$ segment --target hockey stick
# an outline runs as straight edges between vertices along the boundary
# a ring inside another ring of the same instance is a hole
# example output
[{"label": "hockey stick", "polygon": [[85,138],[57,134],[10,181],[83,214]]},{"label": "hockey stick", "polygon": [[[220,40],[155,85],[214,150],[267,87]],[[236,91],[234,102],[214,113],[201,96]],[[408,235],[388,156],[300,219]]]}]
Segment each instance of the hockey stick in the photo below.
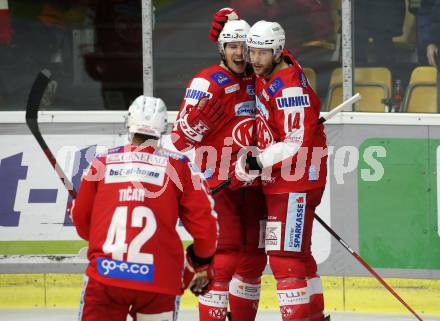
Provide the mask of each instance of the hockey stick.
[{"label": "hockey stick", "polygon": [[437,87],[436,85],[437,93],[437,112],[440,112],[440,67],[439,62],[440,64],[440,59],[438,55],[435,56],[435,57],[437,73]]},{"label": "hockey stick", "polygon": [[49,70],[45,69],[38,74],[29,94],[26,109],[26,123],[28,127],[40,146],[49,161],[60,179],[72,198],[76,198],[77,194],[73,187],[73,185],[57,162],[56,159],[43,138],[38,125],[38,113],[42,99],[49,83],[51,74]]},{"label": "hockey stick", "polygon": [[397,293],[368,263],[355,251],[329,226],[314,212],[314,218],[334,237],[349,253],[353,255],[355,259],[356,259],[390,292],[393,296],[413,314],[418,320],[423,321],[423,320]]},{"label": "hockey stick", "polygon": [[[324,123],[328,120],[332,118],[346,107],[357,102],[358,101],[362,98],[360,94],[356,92],[356,94],[343,102],[325,115],[319,118],[317,123],[320,124]],[[214,195],[222,190],[231,184],[231,180],[229,177],[228,179],[224,181],[212,189],[211,190],[211,194]]]}]

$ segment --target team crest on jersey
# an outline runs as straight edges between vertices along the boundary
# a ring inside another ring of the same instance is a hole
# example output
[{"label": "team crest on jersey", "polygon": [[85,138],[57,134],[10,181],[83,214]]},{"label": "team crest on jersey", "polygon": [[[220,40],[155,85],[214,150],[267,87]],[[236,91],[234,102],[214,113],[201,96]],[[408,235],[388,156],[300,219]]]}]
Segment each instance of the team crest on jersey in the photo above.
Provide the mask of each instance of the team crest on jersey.
[{"label": "team crest on jersey", "polygon": [[284,84],[280,77],[274,79],[268,87],[269,94],[273,97],[279,90]]},{"label": "team crest on jersey", "polygon": [[258,149],[262,150],[266,148],[272,144],[274,140],[271,129],[270,129],[265,120],[265,119],[260,116],[261,117],[257,117],[256,122],[256,123],[257,145]]},{"label": "team crest on jersey", "polygon": [[233,139],[235,143],[236,144],[241,147],[245,147],[253,145],[254,139],[256,133],[255,130],[255,126],[254,119],[252,118],[247,118],[237,123],[233,129],[232,134]]},{"label": "team crest on jersey", "polygon": [[310,107],[310,103],[309,96],[308,94],[301,94],[303,95],[289,96],[284,96],[276,98],[276,102],[278,109],[290,108],[301,107]]},{"label": "team crest on jersey", "polygon": [[227,312],[225,308],[210,308],[208,311],[209,315],[213,318],[220,320],[224,320],[226,317]]},{"label": "team crest on jersey", "polygon": [[211,75],[210,78],[212,78],[219,86],[223,86],[231,82],[231,79],[224,73],[219,71]]},{"label": "team crest on jersey", "polygon": [[211,98],[212,96],[212,94],[211,93],[195,89],[189,88],[187,88],[186,91],[185,95],[185,99],[190,99],[199,100],[205,97]]},{"label": "team crest on jersey", "polygon": [[247,94],[251,97],[253,98],[255,95],[255,89],[254,85],[247,85],[246,90]]}]

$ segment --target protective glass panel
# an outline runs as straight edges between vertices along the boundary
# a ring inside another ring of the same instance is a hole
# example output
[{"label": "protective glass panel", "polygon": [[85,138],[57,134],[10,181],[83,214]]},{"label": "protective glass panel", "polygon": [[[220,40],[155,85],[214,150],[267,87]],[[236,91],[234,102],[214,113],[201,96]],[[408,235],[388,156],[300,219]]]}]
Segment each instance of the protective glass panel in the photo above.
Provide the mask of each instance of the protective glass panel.
[{"label": "protective glass panel", "polygon": [[438,51],[438,46],[440,42],[440,0],[398,0],[380,1],[358,0],[353,1],[354,22],[355,76],[355,85],[358,92],[366,91],[371,93],[373,85],[376,89],[374,96],[369,97],[368,106],[363,101],[363,106],[357,105],[356,111],[438,113],[438,94],[439,88],[437,79]]}]

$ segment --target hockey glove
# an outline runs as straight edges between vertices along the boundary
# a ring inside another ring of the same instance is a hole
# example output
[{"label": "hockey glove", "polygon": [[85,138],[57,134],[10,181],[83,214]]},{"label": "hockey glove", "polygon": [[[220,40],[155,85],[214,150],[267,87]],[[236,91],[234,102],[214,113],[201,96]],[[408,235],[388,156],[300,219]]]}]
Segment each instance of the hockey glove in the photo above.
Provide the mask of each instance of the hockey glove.
[{"label": "hockey glove", "polygon": [[257,157],[242,155],[237,161],[235,165],[235,175],[237,179],[245,183],[250,183],[254,180],[261,175],[261,170],[262,168],[258,161]]},{"label": "hockey glove", "polygon": [[239,17],[239,13],[237,10],[230,8],[222,8],[214,14],[212,23],[209,36],[208,36],[210,40],[214,42],[218,42],[218,37],[224,26],[227,21],[240,19]]},{"label": "hockey glove", "polygon": [[213,267],[211,266],[212,258],[214,257],[204,258],[198,257],[194,252],[193,243],[187,247],[186,252],[186,259],[184,271],[183,276],[183,289],[189,288],[191,292],[197,296],[206,293],[214,275]]},{"label": "hockey glove", "polygon": [[212,131],[216,127],[221,127],[224,123],[226,119],[226,114],[222,110],[222,106],[216,101],[215,101],[206,97],[200,100],[197,105],[187,107],[191,110],[180,121],[180,127],[184,135],[190,140],[197,143],[201,141],[205,135]]}]

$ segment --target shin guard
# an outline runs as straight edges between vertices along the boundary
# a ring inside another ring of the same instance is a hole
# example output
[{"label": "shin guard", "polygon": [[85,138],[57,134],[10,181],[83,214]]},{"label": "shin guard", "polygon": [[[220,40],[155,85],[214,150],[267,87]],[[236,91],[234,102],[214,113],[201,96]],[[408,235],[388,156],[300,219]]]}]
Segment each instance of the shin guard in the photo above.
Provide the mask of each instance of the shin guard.
[{"label": "shin guard", "polygon": [[242,278],[238,276],[234,276],[230,283],[229,290],[229,301],[232,319],[233,321],[237,320],[242,321],[254,321],[257,313],[260,295],[261,283],[261,278],[253,279],[248,279]]},{"label": "shin guard", "polygon": [[211,287],[210,291],[203,295],[199,295],[199,317],[200,321],[226,321],[226,316],[228,304],[228,283],[214,282]]},{"label": "shin guard", "polygon": [[277,292],[280,308],[281,315],[283,321],[309,321],[310,311],[310,298],[307,287],[307,280],[298,278],[277,279]]}]

